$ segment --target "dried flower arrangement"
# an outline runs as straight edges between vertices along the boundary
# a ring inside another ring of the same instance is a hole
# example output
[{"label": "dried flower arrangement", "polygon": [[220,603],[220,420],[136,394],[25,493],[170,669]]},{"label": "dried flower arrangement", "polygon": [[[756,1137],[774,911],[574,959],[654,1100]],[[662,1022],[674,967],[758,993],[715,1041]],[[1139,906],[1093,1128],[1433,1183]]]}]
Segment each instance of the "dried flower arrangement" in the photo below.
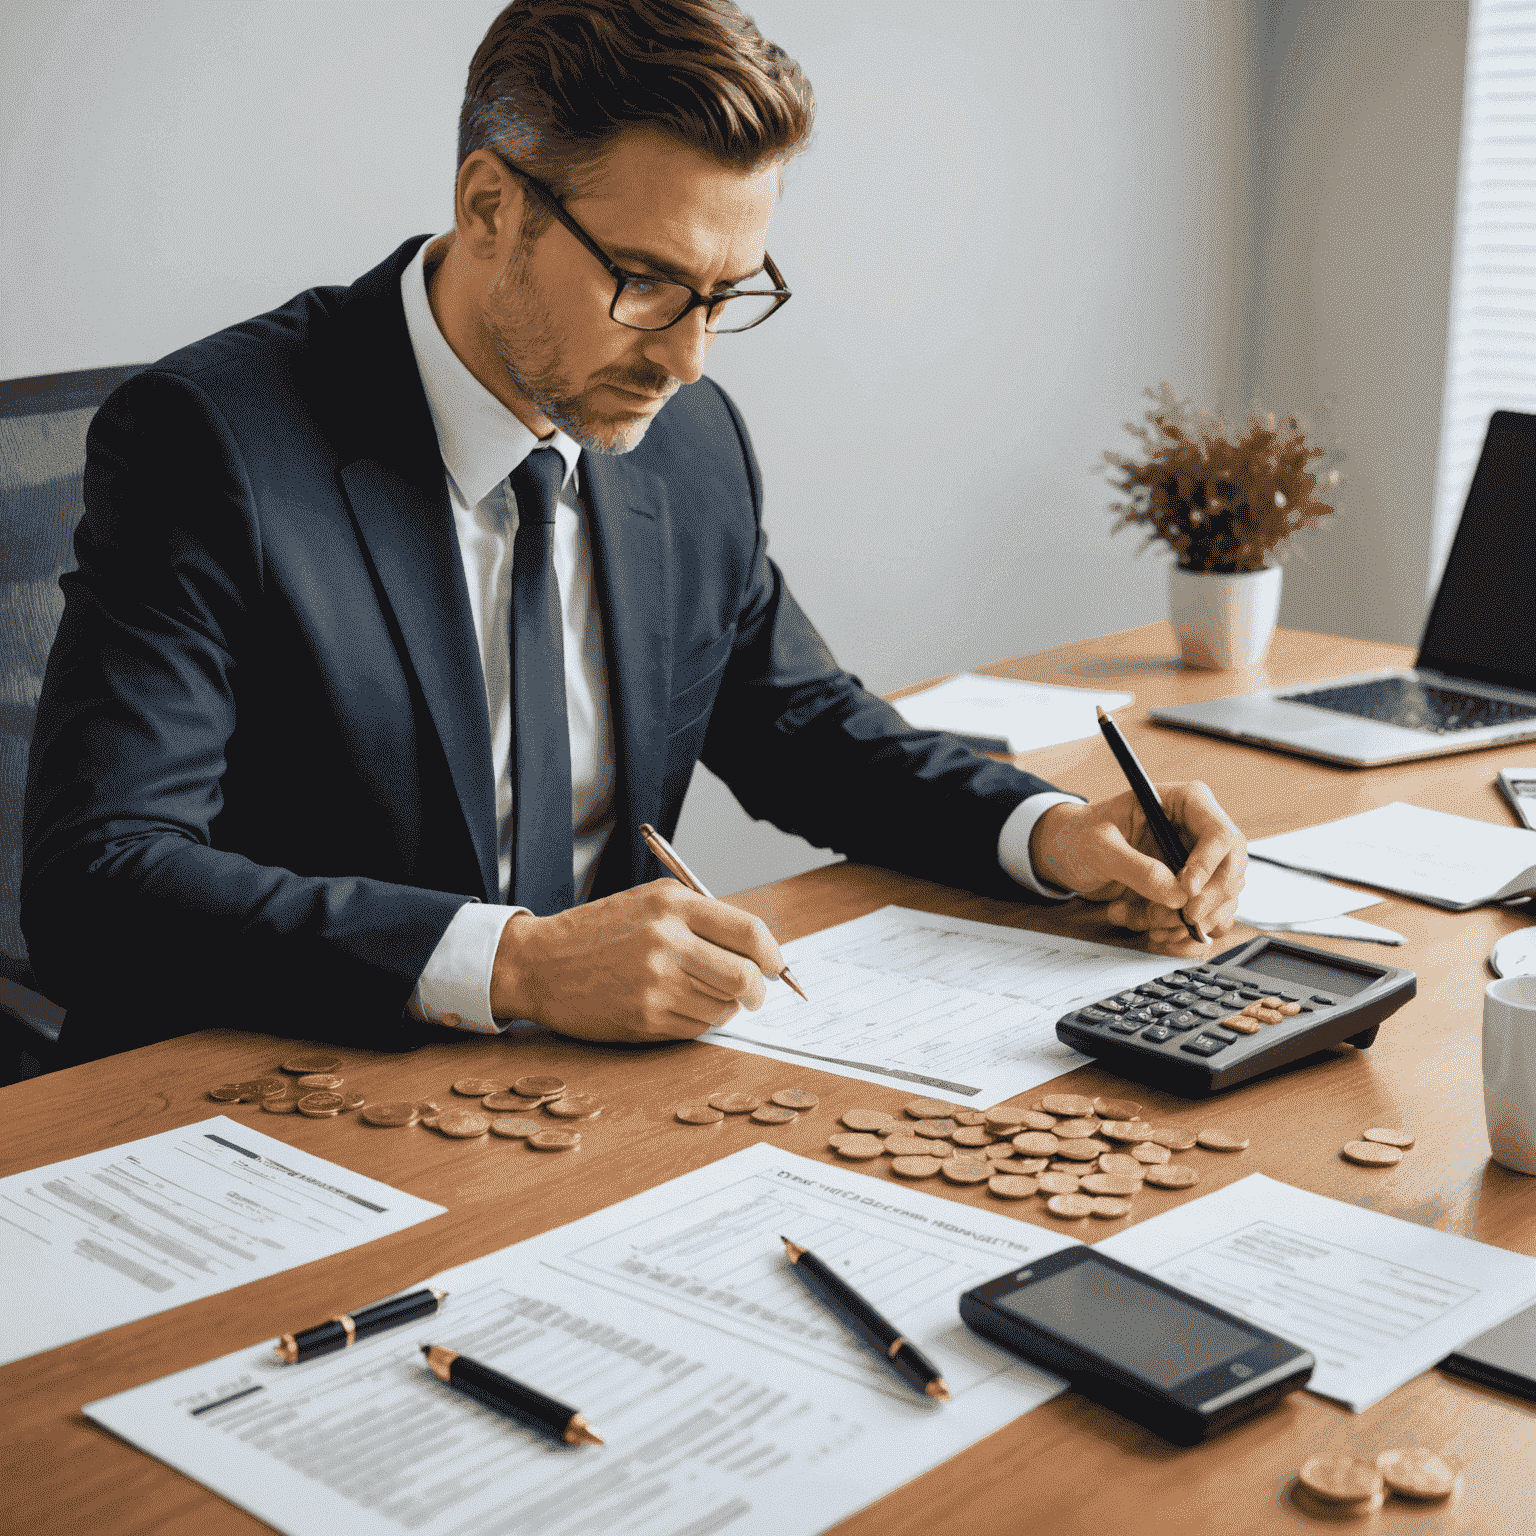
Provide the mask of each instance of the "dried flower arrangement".
[{"label": "dried flower arrangement", "polygon": [[1224,417],[1195,408],[1190,400],[1181,401],[1167,381],[1143,392],[1155,405],[1145,413],[1146,427],[1126,422],[1126,429],[1143,441],[1146,456],[1141,462],[1107,450],[1102,458],[1118,472],[1109,482],[1129,499],[1108,506],[1118,516],[1112,532],[1136,524],[1149,528],[1144,549],[1161,538],[1176,552],[1180,569],[1198,572],[1243,573],[1264,570],[1272,553],[1295,533],[1314,525],[1335,508],[1315,498],[1318,487],[1335,488],[1343,479],[1337,468],[1308,469],[1313,459],[1342,460],[1337,450],[1307,445],[1304,426],[1292,415],[1280,429],[1273,414],[1251,412],[1245,434],[1235,440]]}]

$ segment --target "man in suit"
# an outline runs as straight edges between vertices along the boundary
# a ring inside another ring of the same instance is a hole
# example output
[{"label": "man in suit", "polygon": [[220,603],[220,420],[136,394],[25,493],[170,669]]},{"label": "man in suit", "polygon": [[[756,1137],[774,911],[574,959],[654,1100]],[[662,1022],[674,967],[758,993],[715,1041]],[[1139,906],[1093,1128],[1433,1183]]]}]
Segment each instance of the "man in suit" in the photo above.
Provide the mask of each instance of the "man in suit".
[{"label": "man in suit", "polygon": [[385,1045],[407,1043],[429,1025],[491,1032],[520,1017],[600,1040],[688,1037],[760,1001],[784,961],[763,923],[660,876],[638,827],[673,829],[696,761],[712,767],[751,813],[848,855],[1007,899],[1089,896],[1168,954],[1196,954],[1177,909],[1215,936],[1230,928],[1242,879],[1243,841],[1203,784],[1160,787],[1194,846],[1181,879],[1160,864],[1131,795],[1091,805],[936,733],[916,732],[836,664],[766,554],[759,473],[740,413],[701,368],[716,335],[769,320],[786,295],[765,243],[786,160],[806,142],[813,100],[801,72],[725,0],[515,0],[493,24],[472,65],[461,126],[453,231],[411,240],[348,289],[318,289],[162,359],[106,402],[91,428],[78,559],[39,709],[27,798],[23,923],[36,975],[69,1012],[64,1038],[81,1059],[216,1023]]}]

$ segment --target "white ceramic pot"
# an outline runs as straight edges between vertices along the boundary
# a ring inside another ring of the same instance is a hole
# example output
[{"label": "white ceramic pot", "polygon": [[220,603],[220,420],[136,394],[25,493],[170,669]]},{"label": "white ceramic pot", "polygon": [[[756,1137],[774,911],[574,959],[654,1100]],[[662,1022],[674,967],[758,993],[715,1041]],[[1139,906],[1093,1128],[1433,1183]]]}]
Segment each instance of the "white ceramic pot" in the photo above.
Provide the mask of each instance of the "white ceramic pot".
[{"label": "white ceramic pot", "polygon": [[1208,669],[1251,666],[1263,659],[1278,620],[1283,571],[1279,565],[1250,573],[1233,574],[1184,571],[1175,564],[1169,566],[1169,607],[1171,623],[1179,642],[1181,659],[1188,665]]}]

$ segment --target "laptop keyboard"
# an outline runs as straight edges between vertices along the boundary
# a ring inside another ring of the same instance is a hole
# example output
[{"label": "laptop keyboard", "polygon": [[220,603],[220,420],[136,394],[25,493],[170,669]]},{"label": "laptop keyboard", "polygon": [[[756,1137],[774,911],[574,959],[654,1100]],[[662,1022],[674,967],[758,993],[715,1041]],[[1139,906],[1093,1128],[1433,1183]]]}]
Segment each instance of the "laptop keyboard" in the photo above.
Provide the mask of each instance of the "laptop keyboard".
[{"label": "laptop keyboard", "polygon": [[1406,678],[1391,678],[1282,696],[1287,701],[1301,703],[1347,715],[1375,720],[1427,733],[1439,735],[1536,718],[1536,708],[1441,687]]}]

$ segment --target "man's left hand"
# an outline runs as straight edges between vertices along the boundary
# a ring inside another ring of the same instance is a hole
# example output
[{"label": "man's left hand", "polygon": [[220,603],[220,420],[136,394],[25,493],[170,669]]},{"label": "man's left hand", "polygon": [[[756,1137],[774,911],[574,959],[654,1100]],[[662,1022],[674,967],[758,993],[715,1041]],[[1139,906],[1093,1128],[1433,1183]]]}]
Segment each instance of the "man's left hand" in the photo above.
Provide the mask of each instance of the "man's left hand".
[{"label": "man's left hand", "polygon": [[1029,851],[1038,878],[1106,904],[1105,916],[1116,925],[1147,934],[1148,948],[1180,958],[1195,959],[1208,950],[1189,936],[1185,918],[1215,940],[1232,928],[1248,862],[1244,838],[1204,783],[1195,782],[1156,785],[1164,810],[1190,849],[1183,871],[1176,877],[1161,860],[1156,839],[1132,791],[1090,805],[1060,804],[1048,808],[1033,828]]}]

